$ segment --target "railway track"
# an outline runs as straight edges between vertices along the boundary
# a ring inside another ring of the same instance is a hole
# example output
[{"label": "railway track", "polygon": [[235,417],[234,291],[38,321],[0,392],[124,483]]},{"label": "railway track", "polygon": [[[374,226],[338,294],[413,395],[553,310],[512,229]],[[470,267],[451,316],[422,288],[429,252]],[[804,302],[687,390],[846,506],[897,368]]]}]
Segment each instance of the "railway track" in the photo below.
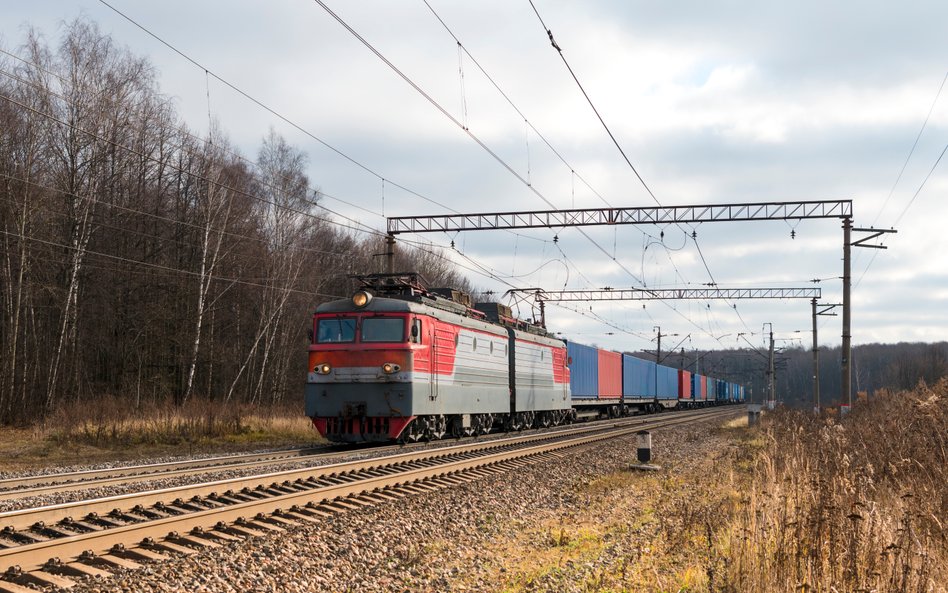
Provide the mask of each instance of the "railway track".
[{"label": "railway track", "polygon": [[[354,452],[370,452],[374,455],[383,454],[387,451],[401,451],[445,445],[448,441],[436,441],[432,443],[414,443],[401,445],[359,446],[326,445],[260,453],[251,453],[109,468],[14,477],[0,480],[0,501],[14,500],[47,495],[117,486],[154,480],[180,478],[225,471],[240,471],[281,464],[319,461]],[[503,433],[490,434],[490,438]]]},{"label": "railway track", "polygon": [[257,465],[296,461],[305,458],[337,454],[340,450],[337,446],[328,445],[321,447],[307,447],[268,452],[231,455],[167,462],[68,472],[31,475],[0,479],[0,500],[4,500],[54,491],[64,491],[175,475],[188,475],[223,469],[253,467]]},{"label": "railway track", "polygon": [[687,412],[666,418],[624,420],[598,425],[463,444],[429,450],[403,452],[388,456],[179,487],[24,510],[0,513],[0,592],[21,593],[25,582],[64,587],[75,583],[68,577],[103,575],[116,568],[134,568],[144,561],[159,560],[171,555],[195,553],[198,549],[218,546],[241,537],[282,530],[305,522],[321,521],[325,516],[414,494],[441,489],[560,455],[562,451],[593,446],[600,441],[634,435],[638,430],[659,428],[734,415],[734,409],[716,409],[708,411]]}]

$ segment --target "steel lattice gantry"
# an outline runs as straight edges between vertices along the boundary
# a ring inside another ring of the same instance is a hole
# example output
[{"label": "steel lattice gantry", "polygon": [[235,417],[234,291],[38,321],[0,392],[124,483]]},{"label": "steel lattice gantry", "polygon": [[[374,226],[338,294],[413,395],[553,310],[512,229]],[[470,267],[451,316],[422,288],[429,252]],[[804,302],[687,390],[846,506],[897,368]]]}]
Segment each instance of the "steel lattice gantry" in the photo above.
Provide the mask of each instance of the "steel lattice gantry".
[{"label": "steel lattice gantry", "polygon": [[769,202],[704,205],[557,210],[394,217],[387,218],[387,231],[390,236],[402,233],[446,232],[530,228],[546,228],[624,224],[656,224],[718,222],[731,221],[848,218],[852,217],[852,200],[837,200],[832,201]]},{"label": "steel lattice gantry", "polygon": [[[665,224],[773,220],[840,219],[843,223],[843,306],[841,376],[841,399],[851,404],[851,347],[850,322],[851,260],[850,255],[853,212],[853,200],[832,200],[826,201],[763,202],[701,205],[555,210],[422,216],[387,218],[386,253],[389,271],[394,272],[395,235],[402,233],[450,232],[465,231],[631,224]],[[855,229],[861,231],[880,232],[873,229]],[[866,246],[857,241],[856,246]]]},{"label": "steel lattice gantry", "polygon": [[553,302],[621,301],[632,300],[706,300],[725,299],[729,300],[744,299],[785,299],[806,298],[816,302],[821,296],[821,288],[812,287],[804,288],[722,288],[711,287],[696,289],[620,289],[606,288],[595,290],[575,290],[547,291],[541,288],[511,289],[506,294],[517,293],[534,297],[540,308],[540,324],[545,328],[545,302]]},{"label": "steel lattice gantry", "polygon": [[584,301],[656,300],[682,300],[686,299],[703,300],[725,299],[729,300],[744,299],[794,299],[798,298],[817,299],[821,298],[821,288],[700,288],[698,289],[616,289],[548,291],[540,289],[522,289],[517,292],[533,293],[538,301],[554,301],[561,302]]}]

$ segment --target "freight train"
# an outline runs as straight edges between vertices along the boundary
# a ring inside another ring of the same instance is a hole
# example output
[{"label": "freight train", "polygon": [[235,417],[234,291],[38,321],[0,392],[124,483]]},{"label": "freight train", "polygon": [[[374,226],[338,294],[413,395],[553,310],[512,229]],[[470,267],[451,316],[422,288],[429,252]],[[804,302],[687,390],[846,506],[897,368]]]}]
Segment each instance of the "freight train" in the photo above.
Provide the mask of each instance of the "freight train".
[{"label": "freight train", "polygon": [[448,289],[428,289],[419,274],[405,273],[362,276],[363,286],[350,298],[321,304],[314,314],[305,397],[306,412],[321,435],[333,442],[416,441],[554,426],[585,417],[617,417],[636,413],[743,401],[743,386],[671,368],[632,356],[557,338],[540,326],[516,319],[508,308],[498,303],[472,303],[466,294]]}]

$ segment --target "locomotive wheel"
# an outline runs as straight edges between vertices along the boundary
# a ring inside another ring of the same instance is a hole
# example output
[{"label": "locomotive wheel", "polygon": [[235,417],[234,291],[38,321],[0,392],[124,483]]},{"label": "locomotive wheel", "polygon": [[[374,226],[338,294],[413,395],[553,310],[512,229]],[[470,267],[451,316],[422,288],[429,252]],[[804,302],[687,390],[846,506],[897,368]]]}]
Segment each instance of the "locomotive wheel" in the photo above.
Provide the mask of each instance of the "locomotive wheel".
[{"label": "locomotive wheel", "polygon": [[429,438],[438,440],[442,439],[447,431],[447,421],[443,415],[439,415],[431,417],[428,424],[429,426]]},{"label": "locomotive wheel", "polygon": [[414,418],[404,429],[398,439],[399,444],[403,444],[407,442],[418,442],[424,435],[424,425],[421,418]]},{"label": "locomotive wheel", "polygon": [[448,436],[452,438],[459,439],[464,435],[464,430],[462,424],[462,418],[459,416],[453,416],[448,422]]}]

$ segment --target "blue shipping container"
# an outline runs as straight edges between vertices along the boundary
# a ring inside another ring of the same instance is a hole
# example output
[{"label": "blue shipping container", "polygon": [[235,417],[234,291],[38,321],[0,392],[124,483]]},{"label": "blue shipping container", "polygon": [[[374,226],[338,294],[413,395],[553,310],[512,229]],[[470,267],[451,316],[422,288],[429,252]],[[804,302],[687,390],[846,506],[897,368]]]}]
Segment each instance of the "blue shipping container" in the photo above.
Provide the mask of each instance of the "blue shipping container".
[{"label": "blue shipping container", "polygon": [[578,399],[590,399],[598,397],[599,385],[598,369],[599,363],[598,349],[585,345],[572,342],[567,342],[568,365],[570,370],[570,379],[571,397]]},{"label": "blue shipping container", "polygon": [[655,399],[656,363],[635,357],[624,353],[622,357],[623,369],[623,398],[638,399]]},{"label": "blue shipping container", "polygon": [[658,365],[657,399],[662,400],[678,400],[678,374],[677,369],[660,365]]}]

